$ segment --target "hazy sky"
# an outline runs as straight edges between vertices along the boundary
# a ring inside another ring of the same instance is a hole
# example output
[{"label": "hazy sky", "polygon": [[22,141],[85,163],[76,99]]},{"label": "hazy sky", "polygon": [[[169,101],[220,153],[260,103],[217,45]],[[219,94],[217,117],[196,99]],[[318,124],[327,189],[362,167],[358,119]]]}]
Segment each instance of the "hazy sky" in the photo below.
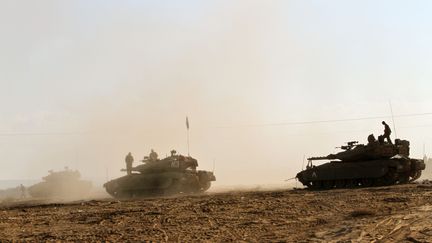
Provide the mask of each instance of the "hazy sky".
[{"label": "hazy sky", "polygon": [[[190,118],[191,155],[198,159],[201,169],[211,170],[216,160],[217,185],[279,183],[301,170],[303,156],[317,156],[335,152],[335,147],[348,140],[365,141],[368,134],[379,135],[382,131],[381,119],[280,126],[251,126],[247,125],[384,116],[390,116],[390,100],[395,115],[432,112],[432,1],[275,1],[78,1],[10,1],[0,1],[0,159],[0,179],[18,179],[41,178],[50,169],[58,170],[66,166],[80,170],[84,177],[100,182],[120,176],[126,153],[130,151],[139,160],[153,148],[162,156],[175,147],[181,153],[187,154],[185,116]],[[424,143],[427,152],[432,153],[432,115],[395,117],[397,136],[411,140],[413,157],[421,157]]]}]

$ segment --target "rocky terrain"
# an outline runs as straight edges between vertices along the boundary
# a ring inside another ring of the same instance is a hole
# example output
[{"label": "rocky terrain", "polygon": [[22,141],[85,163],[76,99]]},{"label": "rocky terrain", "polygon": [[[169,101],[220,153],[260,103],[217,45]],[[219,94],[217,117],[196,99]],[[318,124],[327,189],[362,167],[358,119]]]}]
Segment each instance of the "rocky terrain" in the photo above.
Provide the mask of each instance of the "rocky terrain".
[{"label": "rocky terrain", "polygon": [[83,201],[68,203],[59,203],[36,201],[5,202],[0,205],[0,240],[49,241],[108,241],[119,242],[152,240],[158,242],[189,242],[193,241],[222,242],[233,241],[256,242],[432,242],[432,186],[428,184],[410,184],[400,186],[324,191],[292,190],[260,191],[235,191],[201,195],[121,201],[110,199]]}]

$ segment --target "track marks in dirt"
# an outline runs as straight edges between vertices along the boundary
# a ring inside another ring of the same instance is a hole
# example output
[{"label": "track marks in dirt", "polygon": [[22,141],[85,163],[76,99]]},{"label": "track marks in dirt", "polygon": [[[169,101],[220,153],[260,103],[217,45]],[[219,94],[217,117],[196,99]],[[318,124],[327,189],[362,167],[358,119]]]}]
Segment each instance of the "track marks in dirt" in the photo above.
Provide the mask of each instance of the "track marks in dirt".
[{"label": "track marks in dirt", "polygon": [[106,240],[111,241],[140,241],[151,240],[160,242],[173,241],[237,241],[258,242],[277,241],[300,242],[392,242],[402,241],[423,242],[432,239],[432,213],[430,204],[432,200],[432,187],[420,187],[414,184],[400,186],[351,190],[347,189],[328,191],[287,190],[251,192],[233,192],[194,196],[187,196],[124,201],[110,200],[79,202],[67,204],[58,203],[0,206],[0,230],[0,239],[39,241],[53,240],[84,241]]}]

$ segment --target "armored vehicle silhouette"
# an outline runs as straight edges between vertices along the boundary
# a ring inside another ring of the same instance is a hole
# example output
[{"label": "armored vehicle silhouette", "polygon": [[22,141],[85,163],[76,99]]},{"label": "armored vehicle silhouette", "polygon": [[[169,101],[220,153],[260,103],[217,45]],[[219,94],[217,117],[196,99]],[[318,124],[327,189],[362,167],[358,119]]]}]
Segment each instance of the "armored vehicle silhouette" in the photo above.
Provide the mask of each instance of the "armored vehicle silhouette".
[{"label": "armored vehicle silhouette", "polygon": [[84,180],[80,180],[81,174],[76,170],[69,170],[67,167],[65,170],[56,172],[52,171],[49,171],[49,175],[42,177],[43,181],[27,188],[29,195],[36,198],[72,198],[85,196],[89,195],[92,188],[92,182]]},{"label": "armored vehicle silhouette", "polygon": [[[302,184],[311,189],[322,189],[345,188],[360,187],[381,186],[407,183],[418,179],[425,168],[425,164],[423,160],[409,158],[409,141],[405,140],[396,139],[394,144],[375,141],[372,135],[368,138],[369,142],[367,145],[360,144],[356,141],[348,142],[346,146],[339,147],[344,150],[336,154],[332,154],[322,157],[316,157],[308,158],[308,164],[305,170],[298,173],[296,177]],[[311,162],[317,160],[330,160],[330,162],[315,166]]]},{"label": "armored vehicle silhouette", "polygon": [[211,185],[211,181],[217,180],[212,172],[200,170],[195,170],[198,165],[197,160],[189,156],[172,154],[172,155],[163,159],[152,160],[146,157],[143,161],[145,163],[132,168],[132,173],[128,175],[112,180],[104,184],[106,191],[112,196],[116,198],[127,198],[171,195],[181,193],[196,193],[203,192],[209,189]]}]

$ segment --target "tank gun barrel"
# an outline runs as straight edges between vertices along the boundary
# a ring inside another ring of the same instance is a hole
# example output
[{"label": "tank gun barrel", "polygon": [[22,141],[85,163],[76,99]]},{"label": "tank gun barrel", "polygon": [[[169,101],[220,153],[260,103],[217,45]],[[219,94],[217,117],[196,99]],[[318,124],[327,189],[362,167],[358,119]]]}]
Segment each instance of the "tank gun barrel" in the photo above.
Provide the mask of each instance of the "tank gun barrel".
[{"label": "tank gun barrel", "polygon": [[336,159],[336,156],[333,154],[329,154],[331,155],[316,157],[311,157],[306,160],[327,160]]}]

